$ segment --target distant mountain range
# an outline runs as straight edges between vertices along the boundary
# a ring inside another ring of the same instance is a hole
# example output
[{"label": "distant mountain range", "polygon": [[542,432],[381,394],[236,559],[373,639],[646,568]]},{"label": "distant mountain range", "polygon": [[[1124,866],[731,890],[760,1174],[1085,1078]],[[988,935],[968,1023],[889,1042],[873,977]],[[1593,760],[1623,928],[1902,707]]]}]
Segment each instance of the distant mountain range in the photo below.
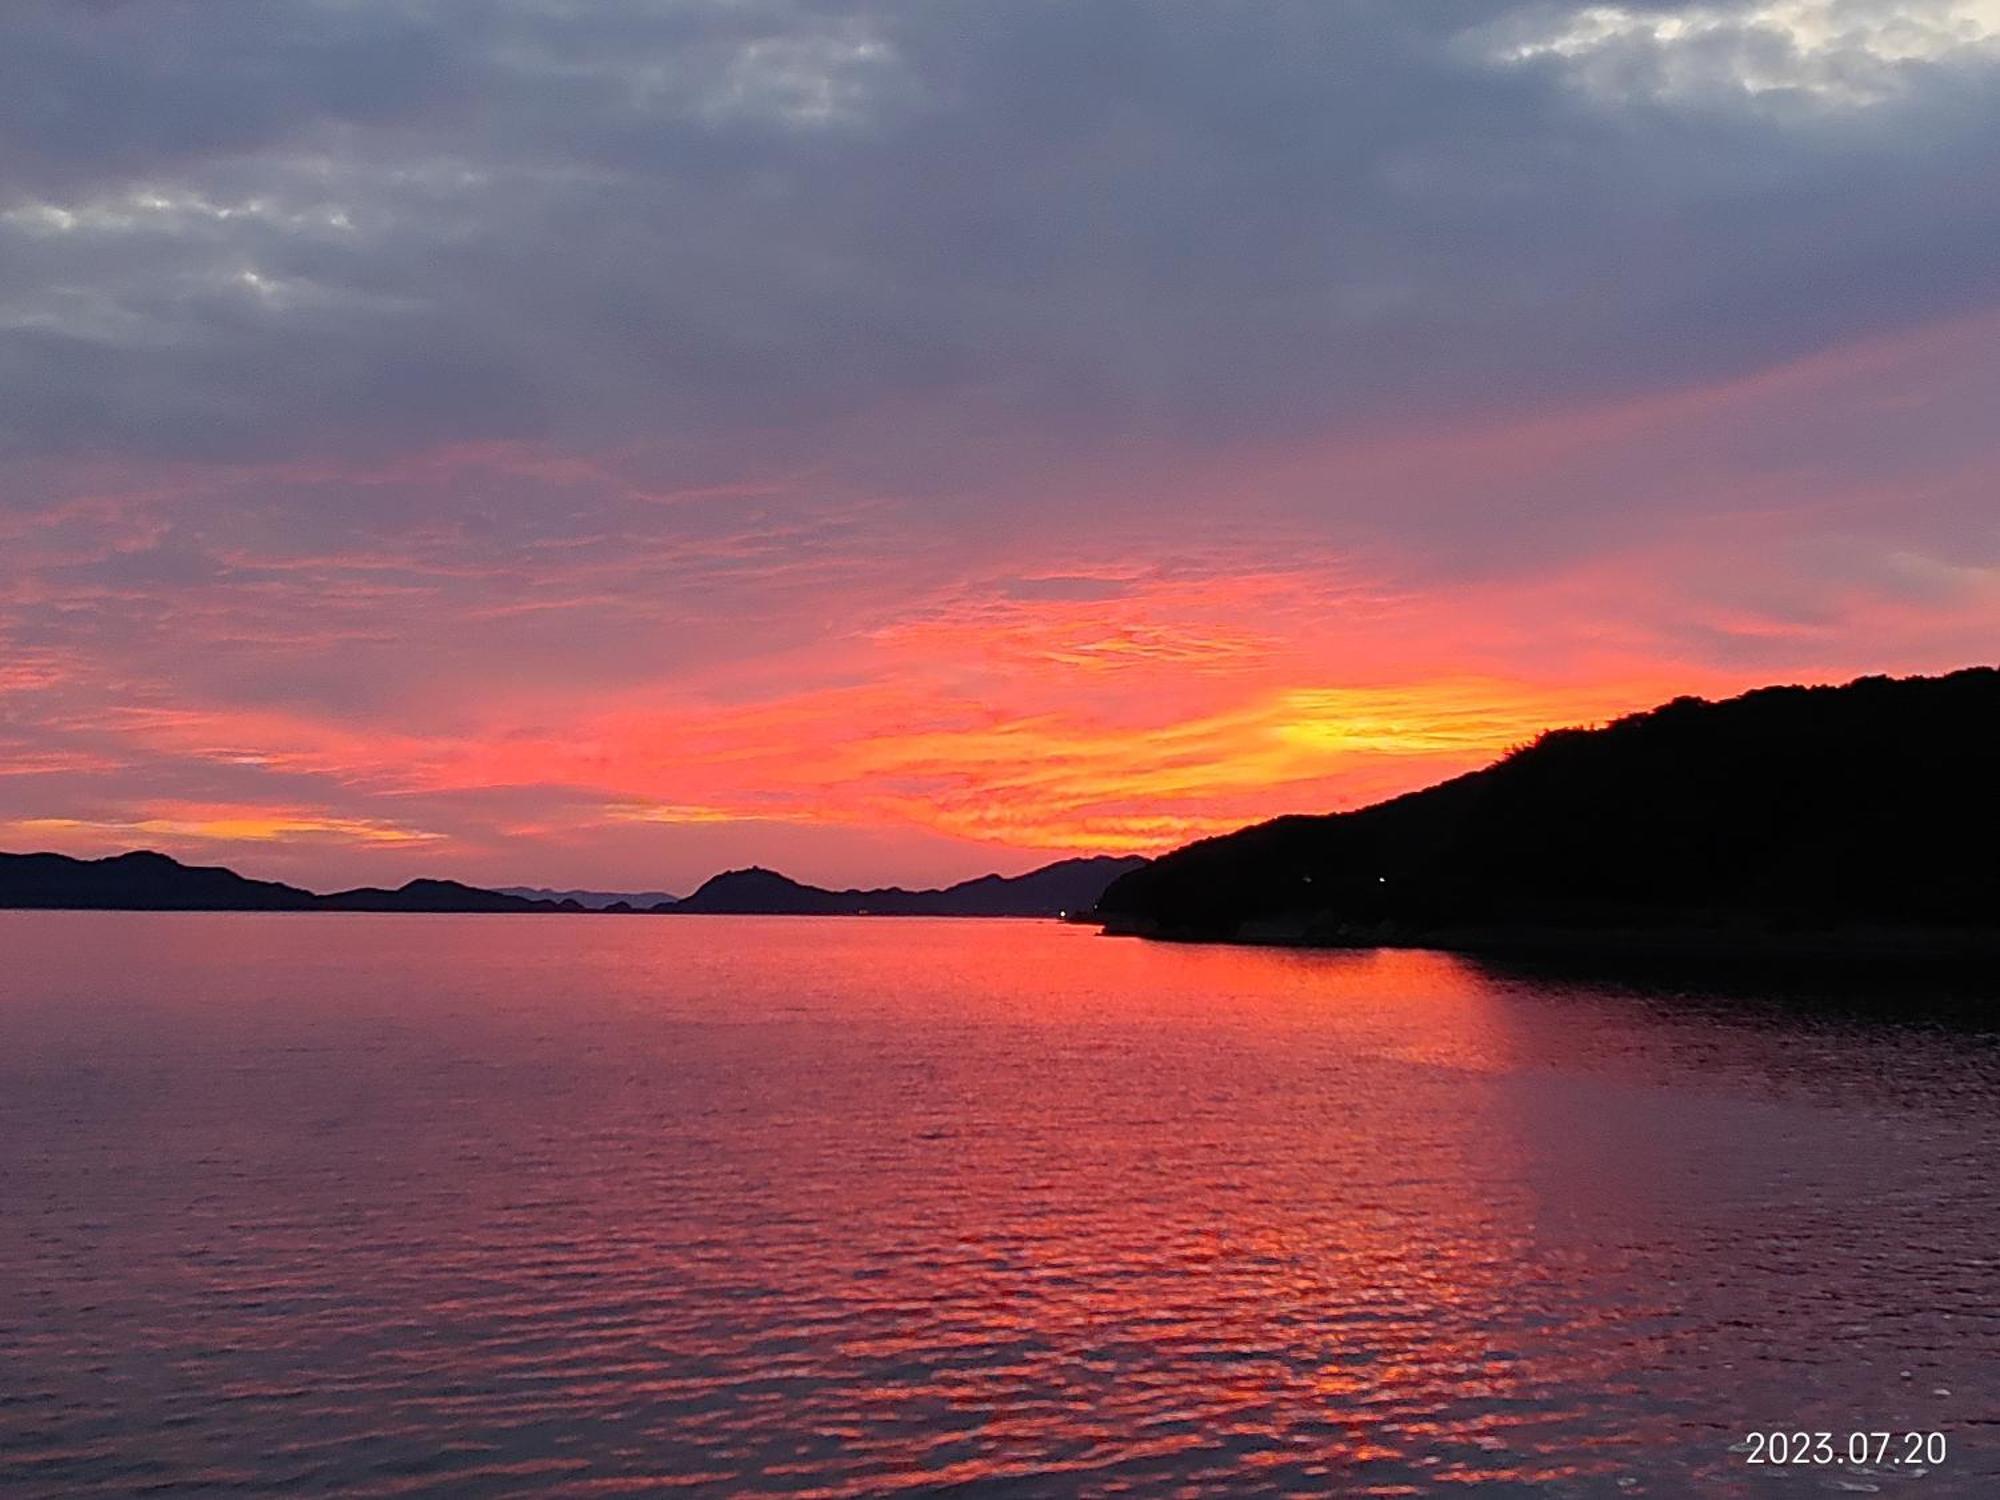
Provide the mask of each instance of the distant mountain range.
[{"label": "distant mountain range", "polygon": [[1118,879],[1095,911],[1110,931],[1179,938],[1343,944],[1403,943],[1430,946],[1583,946],[1641,951],[1649,934],[1679,933],[1692,947],[1803,948],[1829,932],[1861,936],[1861,946],[1912,952],[1954,946],[1986,952],[2000,934],[2000,670],[1979,667],[1935,678],[1864,678],[1840,687],[1771,687],[1717,703],[1686,697],[1595,729],[1559,729],[1484,769],[1356,812],[1282,818],[1182,848]]},{"label": "distant mountain range", "polygon": [[679,898],[665,891],[615,892],[591,890],[561,890],[539,887],[506,886],[494,888],[498,893],[532,901],[558,903],[572,903],[588,911],[621,910],[649,911],[657,907],[675,904]]},{"label": "distant mountain range", "polygon": [[912,891],[896,887],[837,891],[804,885],[776,872],[757,867],[730,871],[713,877],[672,909],[678,913],[773,913],[831,915],[1046,916],[1090,911],[1111,882],[1146,863],[1137,857],[1098,856],[1061,861],[1017,877],[989,875],[943,888]]},{"label": "distant mountain range", "polygon": [[[226,868],[188,866],[155,851],[138,851],[96,860],[82,860],[55,853],[0,854],[0,907],[145,910],[201,910],[661,914],[702,913],[855,915],[1052,916],[1090,910],[1112,880],[1144,863],[1134,858],[1067,859],[1015,878],[990,875],[939,890],[830,891],[801,884],[773,871],[752,868],[715,876],[683,902],[666,897],[641,907],[637,900],[658,893],[550,892],[552,899],[524,893],[524,889],[487,890],[447,880],[416,879],[394,889],[363,888],[321,895],[291,885],[245,878]],[[595,906],[583,896],[610,898]]]}]

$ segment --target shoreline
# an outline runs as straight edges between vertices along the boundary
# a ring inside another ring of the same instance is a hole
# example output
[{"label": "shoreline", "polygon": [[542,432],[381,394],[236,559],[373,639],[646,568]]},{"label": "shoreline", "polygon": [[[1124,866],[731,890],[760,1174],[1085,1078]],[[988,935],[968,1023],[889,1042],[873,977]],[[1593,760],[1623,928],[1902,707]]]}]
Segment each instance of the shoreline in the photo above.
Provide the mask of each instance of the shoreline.
[{"label": "shoreline", "polygon": [[1304,918],[1243,922],[1227,932],[1173,927],[1115,917],[1097,919],[1101,935],[1160,942],[1341,951],[1389,949],[1428,950],[1494,959],[1569,960],[1599,964],[1801,968],[1855,967],[1877,973],[1982,972],[2000,989],[2000,929],[1882,927],[1784,930],[1675,926],[1593,928],[1503,924],[1428,929],[1340,925]]}]

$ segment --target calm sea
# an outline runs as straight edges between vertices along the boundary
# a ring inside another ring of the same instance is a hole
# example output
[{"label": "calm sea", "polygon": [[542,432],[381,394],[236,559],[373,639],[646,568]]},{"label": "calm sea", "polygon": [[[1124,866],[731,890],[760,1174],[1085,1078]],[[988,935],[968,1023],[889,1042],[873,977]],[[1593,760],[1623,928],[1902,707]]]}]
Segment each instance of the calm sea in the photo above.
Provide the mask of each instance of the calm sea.
[{"label": "calm sea", "polygon": [[[1430,953],[1315,954],[1146,945],[1045,922],[0,913],[0,1491],[8,1495],[1300,1495],[2000,1495],[2000,1043],[1976,1030],[1835,1016],[1764,998],[1535,978]],[[1774,1433],[1827,1433],[1834,1453],[1779,1467],[1752,1462]]]}]

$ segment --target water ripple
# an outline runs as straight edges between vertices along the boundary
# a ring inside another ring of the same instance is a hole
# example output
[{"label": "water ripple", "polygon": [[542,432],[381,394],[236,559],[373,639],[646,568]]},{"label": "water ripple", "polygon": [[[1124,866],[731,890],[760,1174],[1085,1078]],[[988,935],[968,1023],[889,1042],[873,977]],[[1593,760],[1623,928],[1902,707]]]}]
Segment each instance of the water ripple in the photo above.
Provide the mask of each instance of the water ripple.
[{"label": "water ripple", "polygon": [[[2000,1315],[1991,1232],[2000,1219],[2000,1053],[1991,1034],[1511,975],[1433,954],[1309,955],[1145,946],[1038,923],[0,915],[0,1492],[11,1494],[688,1495],[1703,1495],[2000,1492]],[[1774,1429],[1946,1432],[1942,1467],[1751,1467],[1744,1434]]]}]

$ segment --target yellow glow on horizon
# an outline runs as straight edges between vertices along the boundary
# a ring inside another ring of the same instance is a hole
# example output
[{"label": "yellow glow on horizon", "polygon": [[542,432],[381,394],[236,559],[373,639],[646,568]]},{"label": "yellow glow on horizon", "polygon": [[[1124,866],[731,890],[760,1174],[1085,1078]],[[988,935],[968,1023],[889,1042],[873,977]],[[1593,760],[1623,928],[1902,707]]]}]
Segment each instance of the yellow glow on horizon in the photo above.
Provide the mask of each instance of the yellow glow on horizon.
[{"label": "yellow glow on horizon", "polygon": [[[631,704],[573,716],[562,736],[523,733],[502,722],[463,736],[370,738],[347,727],[267,715],[158,715],[136,725],[158,747],[204,760],[255,761],[402,798],[536,790],[561,799],[562,810],[529,819],[523,836],[641,827],[762,827],[754,857],[781,862],[790,843],[784,829],[906,830],[982,846],[1048,853],[1155,853],[1285,813],[1335,811],[1365,805],[1483,766],[1547,728],[1591,723],[1662,700],[1689,686],[1684,680],[1552,685],[1461,674],[1377,684],[1322,684],[1168,696],[1172,673],[1156,695],[1102,704],[1096,694],[1059,692],[1076,668],[1044,663],[1036,672],[943,692],[924,674],[729,705]],[[12,825],[13,836],[132,842],[149,838],[256,844],[313,840],[370,848],[424,846],[455,853],[456,838],[325,807],[151,804],[118,819],[43,819]],[[1025,705],[1010,713],[997,700],[1006,695]]]}]

